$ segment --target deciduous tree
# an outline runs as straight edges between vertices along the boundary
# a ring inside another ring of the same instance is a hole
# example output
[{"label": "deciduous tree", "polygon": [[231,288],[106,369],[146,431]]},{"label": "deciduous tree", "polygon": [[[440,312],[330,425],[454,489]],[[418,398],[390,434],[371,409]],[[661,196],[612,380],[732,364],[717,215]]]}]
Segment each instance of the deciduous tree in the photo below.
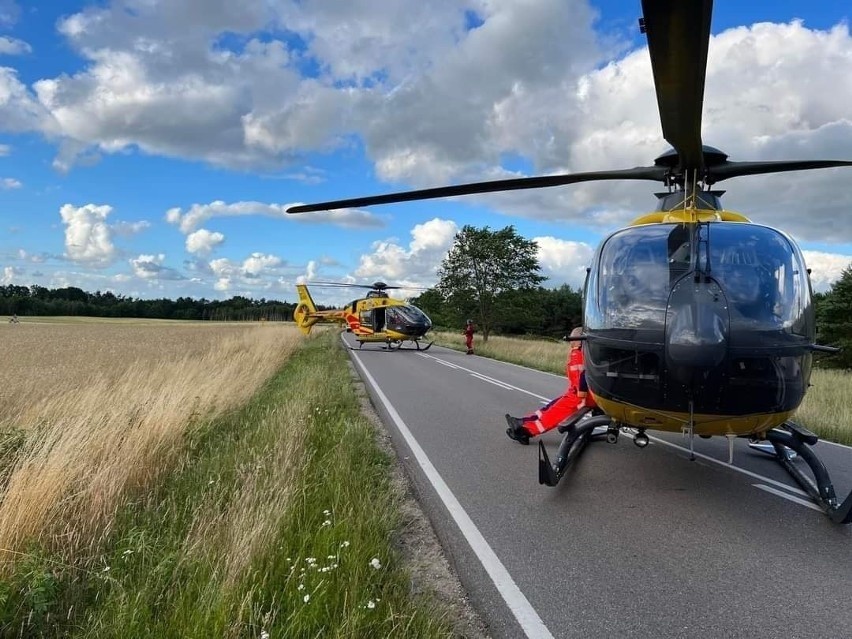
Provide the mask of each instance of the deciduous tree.
[{"label": "deciduous tree", "polygon": [[466,224],[456,235],[453,244],[440,269],[437,288],[447,303],[460,316],[473,315],[485,342],[494,326],[496,297],[507,291],[526,291],[536,288],[545,278],[538,274],[540,267],[537,260],[537,244],[520,236],[512,225],[493,232],[489,227],[478,228]]}]

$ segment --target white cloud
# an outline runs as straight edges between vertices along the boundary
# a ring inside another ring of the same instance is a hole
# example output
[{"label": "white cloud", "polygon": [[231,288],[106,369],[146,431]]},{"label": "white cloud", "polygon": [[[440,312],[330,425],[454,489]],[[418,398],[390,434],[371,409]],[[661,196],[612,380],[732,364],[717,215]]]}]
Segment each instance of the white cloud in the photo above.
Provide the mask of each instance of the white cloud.
[{"label": "white cloud", "polygon": [[359,265],[353,275],[361,280],[370,279],[379,279],[395,285],[428,286],[434,285],[437,280],[437,270],[453,242],[455,235],[459,229],[454,221],[435,218],[422,224],[415,225],[411,231],[412,239],[407,248],[402,247],[393,240],[378,241],[373,244],[373,252],[360,257]]},{"label": "white cloud", "polygon": [[146,280],[181,280],[186,278],[173,268],[164,266],[165,256],[163,253],[155,255],[150,255],[142,254],[135,258],[130,259],[129,262],[136,277]]},{"label": "white cloud", "polygon": [[541,267],[541,274],[549,278],[545,285],[549,287],[556,287],[566,283],[573,288],[582,287],[585,280],[586,270],[590,264],[594,253],[594,248],[585,243],[558,239],[553,237],[546,236],[533,238],[538,245],[538,260]]},{"label": "white cloud", "polygon": [[8,156],[11,152],[12,147],[10,145],[4,144],[0,144],[0,157],[4,157]]},{"label": "white cloud", "polygon": [[51,135],[55,130],[50,114],[38,102],[25,86],[19,81],[16,70],[7,67],[0,67],[0,130],[13,133],[32,131],[38,131]]},{"label": "white cloud", "polygon": [[845,269],[852,266],[852,256],[828,253],[816,251],[804,250],[802,251],[807,267],[811,269],[811,280],[814,290],[820,292],[825,292],[839,279]]},{"label": "white cloud", "polygon": [[1,279],[0,277],[0,284],[7,285],[15,283],[17,278],[24,274],[24,270],[18,267],[6,266],[3,269],[3,274]]},{"label": "white cloud", "polygon": [[110,227],[106,222],[108,216],[112,211],[112,206],[88,204],[78,208],[70,204],[61,206],[60,213],[62,221],[66,226],[65,233],[65,242],[66,256],[73,261],[87,263],[96,266],[105,266],[113,260],[116,254],[116,249],[112,242],[112,235]]},{"label": "white cloud", "polygon": [[217,278],[214,286],[215,290],[222,292],[232,291],[236,287],[245,287],[249,289],[269,289],[275,286],[279,275],[279,268],[285,265],[284,261],[277,256],[255,252],[240,263],[226,258],[219,258],[210,261],[208,265],[211,273]]},{"label": "white cloud", "polygon": [[22,187],[23,185],[20,181],[14,178],[10,178],[6,177],[0,179],[0,189],[6,190],[17,189]]},{"label": "white cloud", "polygon": [[19,55],[31,53],[32,49],[28,43],[22,40],[6,36],[0,36],[0,55]]},{"label": "white cloud", "polygon": [[384,226],[384,221],[379,217],[369,212],[352,209],[308,214],[290,215],[285,210],[294,204],[273,204],[251,201],[228,203],[218,200],[207,204],[194,204],[185,212],[180,208],[176,207],[168,210],[165,217],[168,222],[177,225],[184,234],[190,233],[213,217],[224,217],[258,215],[311,224],[329,224],[351,229],[366,228],[376,228]]},{"label": "white cloud", "polygon": [[222,233],[209,231],[205,229],[200,229],[186,236],[186,249],[189,253],[204,256],[208,255],[218,246],[224,242],[225,237]]}]

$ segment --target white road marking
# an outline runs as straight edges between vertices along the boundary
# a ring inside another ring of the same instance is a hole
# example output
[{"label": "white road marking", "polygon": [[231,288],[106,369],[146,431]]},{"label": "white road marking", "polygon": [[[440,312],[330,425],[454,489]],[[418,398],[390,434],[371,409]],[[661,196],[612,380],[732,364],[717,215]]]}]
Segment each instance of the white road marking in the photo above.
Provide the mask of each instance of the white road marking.
[{"label": "white road marking", "polygon": [[755,487],[782,498],[822,513],[824,510],[814,503],[788,494],[769,486],[758,484],[751,484]]},{"label": "white road marking", "polygon": [[513,388],[505,384],[494,379],[480,374],[474,373],[470,373],[471,376],[486,382],[497,386],[506,390],[513,390]]},{"label": "white road marking", "polygon": [[[714,463],[726,468],[736,471],[762,481],[767,482],[791,492],[805,497],[809,497],[807,493],[795,487],[734,465],[694,451],[695,456]],[[657,437],[649,436],[649,439],[657,443],[677,449],[683,452],[689,453],[689,449],[667,441]]]},{"label": "white road marking", "polygon": [[359,355],[353,351],[352,355],[365,379],[374,390],[423,471],[447,509],[526,635],[529,639],[555,639],[507,570],[440,475],[405,423],[361,361]]},{"label": "white road marking", "polygon": [[[545,402],[551,399],[527,390],[488,376],[468,368],[462,366],[451,364],[454,367],[469,373],[482,379],[500,385],[509,390],[514,390],[531,396]],[[445,365],[450,363],[432,355],[425,355],[423,356],[434,360]]]}]

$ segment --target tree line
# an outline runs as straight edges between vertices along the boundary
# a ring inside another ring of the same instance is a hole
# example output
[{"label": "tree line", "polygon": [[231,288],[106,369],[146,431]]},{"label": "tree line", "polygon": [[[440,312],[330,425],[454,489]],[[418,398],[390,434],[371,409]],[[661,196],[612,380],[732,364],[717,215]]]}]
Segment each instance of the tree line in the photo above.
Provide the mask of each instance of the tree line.
[{"label": "tree line", "polygon": [[226,300],[193,299],[189,297],[149,299],[139,299],[110,292],[100,292],[90,293],[76,287],[67,287],[52,289],[37,285],[31,286],[6,285],[0,287],[0,314],[28,316],[75,316],[230,321],[291,321],[296,304],[282,301],[262,299],[256,300],[241,296],[235,296]]}]

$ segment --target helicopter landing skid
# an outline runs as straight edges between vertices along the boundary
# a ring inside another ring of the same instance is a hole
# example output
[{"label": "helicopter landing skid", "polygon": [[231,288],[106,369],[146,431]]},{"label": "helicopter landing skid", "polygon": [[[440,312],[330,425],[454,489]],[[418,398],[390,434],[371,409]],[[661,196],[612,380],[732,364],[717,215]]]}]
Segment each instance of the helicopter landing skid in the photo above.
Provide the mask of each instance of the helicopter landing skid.
[{"label": "helicopter landing skid", "polygon": [[414,350],[424,352],[428,350],[432,346],[433,342],[430,342],[423,347],[418,340],[408,340],[414,342],[415,347],[407,347],[403,346],[404,342],[400,341],[396,347],[389,345],[390,350]]},{"label": "helicopter landing skid", "polygon": [[[766,438],[775,449],[775,458],[816,503],[820,505],[833,522],[841,524],[852,524],[852,492],[841,504],[837,498],[828,472],[823,463],[811,448],[818,441],[818,437],[797,424],[787,421],[782,426],[787,432],[776,429],[766,432]],[[814,480],[804,474],[800,468],[793,462],[794,457],[788,451],[793,451],[807,463],[814,477]]]},{"label": "helicopter landing skid", "polygon": [[[572,462],[577,459],[593,436],[593,431],[600,426],[610,427],[612,421],[610,417],[603,415],[576,422],[576,427],[567,429],[560,444],[555,463],[551,463],[543,442],[539,440],[539,483],[548,486],[556,486],[564,475]],[[584,414],[579,414],[578,420]]]}]

